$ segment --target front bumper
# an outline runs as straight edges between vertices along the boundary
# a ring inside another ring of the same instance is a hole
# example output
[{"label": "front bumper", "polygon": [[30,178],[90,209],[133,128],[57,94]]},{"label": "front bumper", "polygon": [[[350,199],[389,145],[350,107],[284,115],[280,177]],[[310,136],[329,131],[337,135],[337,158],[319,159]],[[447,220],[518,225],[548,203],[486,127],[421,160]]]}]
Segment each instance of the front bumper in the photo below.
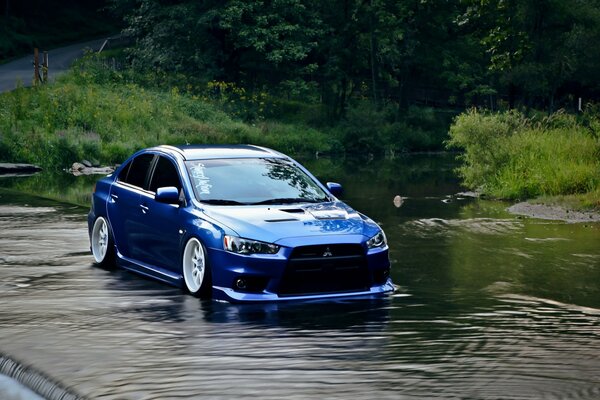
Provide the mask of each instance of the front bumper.
[{"label": "front bumper", "polygon": [[395,288],[390,278],[388,278],[387,282],[383,285],[374,286],[365,291],[329,293],[324,293],[304,295],[286,296],[280,296],[275,293],[264,292],[260,293],[245,293],[233,290],[232,288],[213,286],[213,298],[216,300],[221,300],[234,303],[239,302],[264,302],[287,301],[302,301],[327,299],[350,298],[378,298],[393,292]]},{"label": "front bumper", "polygon": [[[209,259],[211,267],[214,299],[232,302],[257,302],[290,301],[337,298],[360,297],[379,297],[395,290],[390,277],[390,266],[387,247],[366,250],[363,236],[341,235],[336,237],[329,236],[326,244],[315,240],[298,241],[298,246],[283,246],[278,254],[270,255],[263,254],[246,256],[232,253],[219,249],[209,249]],[[315,255],[299,255],[298,249],[314,248],[319,249]],[[354,254],[337,254],[337,248],[346,251],[350,247]],[[334,256],[327,254],[331,247]]]}]

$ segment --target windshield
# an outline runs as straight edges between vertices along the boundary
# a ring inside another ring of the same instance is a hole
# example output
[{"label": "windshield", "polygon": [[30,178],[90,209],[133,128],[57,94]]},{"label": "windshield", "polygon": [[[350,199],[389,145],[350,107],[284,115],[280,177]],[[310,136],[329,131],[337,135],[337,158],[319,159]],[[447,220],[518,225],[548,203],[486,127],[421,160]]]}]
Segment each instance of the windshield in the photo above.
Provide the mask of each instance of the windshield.
[{"label": "windshield", "polygon": [[307,202],[315,203],[329,201],[327,194],[305,173],[294,164],[284,159],[264,158],[239,158],[237,159],[218,159],[187,161],[186,163],[197,199],[208,204],[232,205],[241,204],[245,205],[258,204],[287,204]]}]

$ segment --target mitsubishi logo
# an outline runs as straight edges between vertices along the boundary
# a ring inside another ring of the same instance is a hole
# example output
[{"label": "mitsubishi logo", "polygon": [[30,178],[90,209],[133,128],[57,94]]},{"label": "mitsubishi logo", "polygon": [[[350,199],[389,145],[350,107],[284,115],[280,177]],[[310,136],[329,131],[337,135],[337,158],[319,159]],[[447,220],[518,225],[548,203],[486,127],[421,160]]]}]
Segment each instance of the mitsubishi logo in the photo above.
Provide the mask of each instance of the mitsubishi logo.
[{"label": "mitsubishi logo", "polygon": [[330,247],[327,247],[324,253],[323,252],[323,257],[329,257],[333,256],[333,254],[330,249]]}]

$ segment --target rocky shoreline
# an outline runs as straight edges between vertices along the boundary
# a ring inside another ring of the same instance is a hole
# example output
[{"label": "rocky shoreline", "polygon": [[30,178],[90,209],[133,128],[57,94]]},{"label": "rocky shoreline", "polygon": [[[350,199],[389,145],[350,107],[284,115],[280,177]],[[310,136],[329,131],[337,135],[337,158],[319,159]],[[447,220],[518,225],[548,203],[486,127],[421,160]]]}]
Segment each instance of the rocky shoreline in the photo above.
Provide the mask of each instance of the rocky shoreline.
[{"label": "rocky shoreline", "polygon": [[[34,174],[43,170],[41,167],[35,165],[22,163],[0,163],[0,176],[6,177],[17,176],[25,176]],[[102,167],[97,165],[93,165],[88,161],[84,160],[81,162],[76,162],[72,164],[71,168],[68,168],[66,171],[76,176],[82,175],[101,174],[111,174],[117,167],[108,166]]]},{"label": "rocky shoreline", "polygon": [[520,202],[507,208],[507,211],[514,214],[535,218],[551,220],[558,220],[570,223],[600,222],[600,212],[588,211],[578,211],[572,210],[556,205],[537,204],[526,202]]},{"label": "rocky shoreline", "polygon": [[40,171],[43,169],[35,165],[20,163],[0,163],[0,175],[25,174],[32,174]]},{"label": "rocky shoreline", "polygon": [[76,176],[82,175],[101,174],[107,175],[115,171],[115,167],[104,167],[94,166],[90,163],[84,160],[82,163],[77,162],[73,163],[71,168],[67,171]]}]

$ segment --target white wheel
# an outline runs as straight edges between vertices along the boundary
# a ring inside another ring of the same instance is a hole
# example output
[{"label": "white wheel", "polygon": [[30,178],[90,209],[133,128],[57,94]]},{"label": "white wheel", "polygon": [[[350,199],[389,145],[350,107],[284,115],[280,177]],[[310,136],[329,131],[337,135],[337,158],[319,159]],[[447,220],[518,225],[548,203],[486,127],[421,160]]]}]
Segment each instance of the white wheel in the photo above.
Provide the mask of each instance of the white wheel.
[{"label": "white wheel", "polygon": [[206,256],[204,248],[198,239],[192,238],[187,241],[182,258],[182,266],[184,279],[187,290],[194,295],[199,295],[203,293],[209,285],[209,277]]},{"label": "white wheel", "polygon": [[103,217],[98,217],[95,222],[92,230],[91,239],[91,249],[96,263],[103,265],[108,264],[112,261],[112,255],[114,251],[112,240],[107,222]]}]

